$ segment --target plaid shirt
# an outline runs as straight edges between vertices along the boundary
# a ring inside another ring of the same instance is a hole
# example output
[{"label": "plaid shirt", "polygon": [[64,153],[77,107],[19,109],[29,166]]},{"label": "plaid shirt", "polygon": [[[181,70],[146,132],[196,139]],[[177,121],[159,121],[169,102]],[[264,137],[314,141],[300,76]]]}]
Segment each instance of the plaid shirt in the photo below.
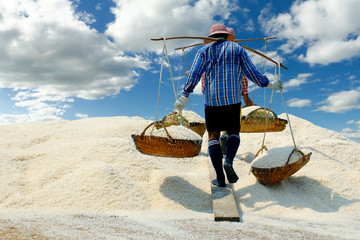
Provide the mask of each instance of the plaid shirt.
[{"label": "plaid shirt", "polygon": [[187,81],[184,86],[183,95],[188,97],[200,80],[203,73],[205,73],[204,78],[204,84],[205,104],[208,106],[221,106],[239,103],[241,102],[243,73],[247,78],[259,86],[266,87],[269,81],[267,77],[262,75],[257,71],[244,49],[239,44],[227,41],[222,42],[218,41],[207,45],[199,50],[191,67],[187,79]]},{"label": "plaid shirt", "polygon": [[[247,79],[245,75],[243,75],[242,82],[242,96],[248,95],[248,83]],[[205,74],[203,73],[201,77],[201,83],[202,89],[201,87],[202,94],[204,91],[205,84],[205,80],[204,78]]]}]

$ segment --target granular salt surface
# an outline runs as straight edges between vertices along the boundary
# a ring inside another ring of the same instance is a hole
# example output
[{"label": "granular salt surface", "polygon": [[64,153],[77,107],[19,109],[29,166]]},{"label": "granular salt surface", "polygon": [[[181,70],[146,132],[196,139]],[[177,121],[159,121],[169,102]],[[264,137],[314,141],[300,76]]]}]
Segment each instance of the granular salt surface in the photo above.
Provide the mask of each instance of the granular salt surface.
[{"label": "granular salt surface", "polygon": [[287,161],[289,160],[288,164],[294,163],[295,162],[301,159],[302,156],[303,155],[296,151],[293,152],[294,148],[294,146],[287,146],[289,147],[273,148],[266,151],[264,148],[258,155],[255,159],[255,160],[252,164],[253,167],[262,168],[271,168],[284,166]]},{"label": "granular salt surface", "polygon": [[199,123],[205,122],[204,118],[203,118],[195,112],[193,111],[189,111],[183,110],[182,112],[182,116],[186,118],[185,119],[189,121],[190,122],[201,122]]},{"label": "granular salt surface", "polygon": [[[202,138],[200,135],[193,131],[181,125],[174,125],[172,126],[166,127],[166,129],[171,137],[175,139],[194,140],[202,140]],[[149,135],[161,137],[165,137],[167,138],[168,136],[164,128],[162,128],[158,130],[155,130]]]},{"label": "granular salt surface", "polygon": [[[234,168],[240,179],[233,186],[234,194],[241,216],[242,223],[214,223],[209,174],[209,157],[207,153],[207,136],[205,133],[201,153],[193,158],[168,158],[145,155],[136,150],[131,134],[141,133],[152,121],[137,117],[92,118],[73,121],[57,121],[38,123],[0,125],[0,238],[7,239],[144,239],[196,239],[200,236],[207,239],[359,239],[360,205],[360,145],[333,131],[319,127],[303,119],[290,115],[296,145],[306,154],[312,152],[311,160],[290,178],[272,186],[264,186],[249,172],[254,156],[262,144],[264,133],[241,134],[241,144],[234,160]],[[281,132],[267,133],[265,143],[269,151],[278,149],[285,153],[291,142],[291,132],[287,128]]]},{"label": "granular salt surface", "polygon": [[258,109],[262,107],[254,105],[253,106],[243,107],[241,110],[241,114],[242,116],[246,116],[253,111],[254,111]]}]

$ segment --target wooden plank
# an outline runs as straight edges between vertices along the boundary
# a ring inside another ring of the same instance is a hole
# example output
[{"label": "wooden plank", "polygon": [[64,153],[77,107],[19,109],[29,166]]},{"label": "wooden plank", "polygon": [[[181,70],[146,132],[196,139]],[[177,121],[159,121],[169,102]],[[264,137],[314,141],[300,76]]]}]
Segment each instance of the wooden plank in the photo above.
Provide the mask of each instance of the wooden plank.
[{"label": "wooden plank", "polygon": [[[213,205],[214,219],[216,221],[221,221],[240,222],[239,214],[236,203],[232,184],[227,184],[226,187],[219,187],[212,185],[211,186],[212,201]],[[209,160],[210,180],[217,178],[211,162]]]}]

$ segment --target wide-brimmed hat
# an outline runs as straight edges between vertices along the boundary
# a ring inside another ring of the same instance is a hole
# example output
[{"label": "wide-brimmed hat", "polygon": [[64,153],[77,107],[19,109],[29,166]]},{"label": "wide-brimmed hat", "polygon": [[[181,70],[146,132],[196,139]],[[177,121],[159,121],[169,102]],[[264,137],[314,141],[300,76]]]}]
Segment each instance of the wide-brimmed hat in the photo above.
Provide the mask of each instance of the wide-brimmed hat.
[{"label": "wide-brimmed hat", "polygon": [[212,26],[210,30],[210,34],[209,37],[210,37],[216,34],[229,34],[229,31],[228,33],[227,29],[224,24],[216,24],[212,25]]},{"label": "wide-brimmed hat", "polygon": [[235,32],[233,28],[230,28],[226,27],[227,30],[229,34],[235,36]]}]

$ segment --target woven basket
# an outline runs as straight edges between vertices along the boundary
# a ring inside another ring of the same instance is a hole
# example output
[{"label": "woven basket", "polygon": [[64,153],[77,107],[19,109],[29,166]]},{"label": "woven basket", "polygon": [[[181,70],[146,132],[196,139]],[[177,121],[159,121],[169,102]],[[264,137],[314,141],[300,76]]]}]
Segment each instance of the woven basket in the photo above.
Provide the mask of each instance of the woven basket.
[{"label": "woven basket", "polygon": [[206,131],[206,125],[205,123],[193,122],[189,122],[189,124],[188,128],[200,135],[202,137]]},{"label": "woven basket", "polygon": [[269,185],[273,184],[278,183],[286,179],[295,173],[299,170],[306,164],[309,162],[311,154],[312,154],[310,151],[310,153],[306,155],[302,152],[301,151],[296,149],[296,150],[302,154],[302,158],[295,162],[290,164],[288,164],[289,161],[291,156],[295,150],[291,153],[288,160],[284,166],[272,168],[263,168],[251,167],[251,171],[255,177],[256,177],[259,182],[265,185]]},{"label": "woven basket", "polygon": [[165,126],[163,126],[165,130],[168,137],[162,137],[145,135],[146,130],[151,126],[155,124],[160,124],[157,122],[153,122],[145,128],[143,132],[139,135],[131,135],[134,141],[137,150],[144,154],[156,156],[167,157],[183,158],[188,157],[193,157],[199,155],[201,148],[202,140],[193,140],[173,139],[169,134]]},{"label": "woven basket", "polygon": [[246,117],[242,117],[241,122],[241,132],[246,133],[270,132],[277,132],[282,131],[286,128],[287,120],[282,119],[278,118],[276,114],[271,110],[266,108],[259,108],[249,113]]},{"label": "woven basket", "polygon": [[156,129],[159,129],[163,127],[163,126],[167,127],[175,125],[182,125],[186,127],[200,135],[202,137],[206,131],[206,127],[205,123],[195,122],[189,122],[185,117],[181,116],[176,112],[173,111],[167,115],[160,121],[156,123],[155,124]]}]

